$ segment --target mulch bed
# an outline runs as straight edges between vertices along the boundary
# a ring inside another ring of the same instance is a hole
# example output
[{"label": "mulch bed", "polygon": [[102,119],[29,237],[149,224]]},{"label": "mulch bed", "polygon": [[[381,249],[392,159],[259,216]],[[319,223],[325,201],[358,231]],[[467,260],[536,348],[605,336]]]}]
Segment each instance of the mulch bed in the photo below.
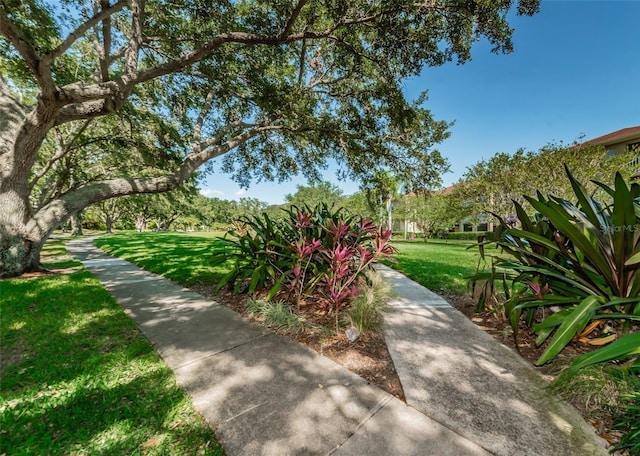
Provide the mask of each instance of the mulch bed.
[{"label": "mulch bed", "polygon": [[[369,331],[360,335],[356,341],[350,342],[345,333],[341,331],[337,335],[333,330],[330,335],[323,331],[308,330],[295,334],[282,332],[272,328],[275,332],[283,334],[309,347],[320,354],[329,358],[365,379],[369,383],[377,386],[405,402],[404,393],[386,344],[382,331]],[[216,294],[214,285],[200,285],[190,287],[195,291],[224,305],[253,321],[264,324],[246,310],[247,295],[235,295],[228,291],[222,290]],[[324,315],[302,309],[303,316],[309,327],[333,326],[333,317],[328,318]]]}]

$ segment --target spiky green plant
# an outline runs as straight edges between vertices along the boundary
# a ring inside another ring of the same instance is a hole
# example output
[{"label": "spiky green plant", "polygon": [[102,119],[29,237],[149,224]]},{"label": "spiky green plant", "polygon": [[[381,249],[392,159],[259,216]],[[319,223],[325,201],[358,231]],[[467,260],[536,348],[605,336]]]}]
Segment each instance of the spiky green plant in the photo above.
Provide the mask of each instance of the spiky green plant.
[{"label": "spiky green plant", "polygon": [[218,290],[227,285],[237,291],[247,291],[251,293],[269,286],[276,291],[284,270],[288,269],[289,253],[288,243],[283,234],[284,228],[280,222],[273,220],[264,212],[261,216],[249,217],[241,217],[238,222],[242,226],[242,230],[231,230],[224,238],[220,238],[221,244],[215,248],[211,261],[212,266],[231,263],[231,270],[218,283]]},{"label": "spiky green plant", "polygon": [[576,199],[576,203],[551,196],[524,197],[538,213],[531,218],[519,204],[514,203],[520,227],[510,226],[502,219],[498,229],[480,246],[482,255],[486,253],[485,244],[494,244],[502,253],[493,256],[495,266],[491,272],[477,274],[472,280],[502,281],[505,285],[504,311],[517,337],[517,328],[522,318],[538,336],[536,344],[540,345],[549,339],[548,345],[536,364],[541,365],[556,357],[569,342],[584,332],[588,325],[595,320],[619,321],[618,330],[622,337],[612,344],[575,361],[577,367],[599,362],[632,357],[640,353],[639,334],[631,332],[640,319],[640,184],[628,185],[620,174],[616,174],[613,188],[600,184],[609,197],[609,201],[601,201],[589,195],[582,185],[567,171]]}]

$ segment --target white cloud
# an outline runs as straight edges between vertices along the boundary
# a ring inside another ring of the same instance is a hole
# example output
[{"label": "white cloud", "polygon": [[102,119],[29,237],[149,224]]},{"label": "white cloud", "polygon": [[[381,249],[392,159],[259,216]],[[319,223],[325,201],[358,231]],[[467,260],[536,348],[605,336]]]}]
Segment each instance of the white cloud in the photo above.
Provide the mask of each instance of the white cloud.
[{"label": "white cloud", "polygon": [[239,190],[233,193],[234,198],[239,198],[243,197],[246,193],[246,190],[242,189]]},{"label": "white cloud", "polygon": [[204,189],[200,189],[200,192],[203,196],[208,197],[216,197],[220,198],[224,197],[225,193],[222,191],[216,189],[208,188],[202,188]]}]

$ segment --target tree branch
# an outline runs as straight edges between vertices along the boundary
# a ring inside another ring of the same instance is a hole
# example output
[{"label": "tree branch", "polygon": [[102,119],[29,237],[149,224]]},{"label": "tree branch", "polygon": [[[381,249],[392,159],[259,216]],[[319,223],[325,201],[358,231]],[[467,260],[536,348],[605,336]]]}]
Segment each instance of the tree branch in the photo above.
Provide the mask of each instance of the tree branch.
[{"label": "tree branch", "polygon": [[299,60],[298,86],[302,86],[304,81],[304,77],[306,62],[306,51],[307,47],[306,44],[306,40],[302,40],[301,45],[301,50]]},{"label": "tree branch", "polygon": [[46,79],[42,73],[40,56],[32,44],[18,28],[13,23],[9,18],[7,14],[6,8],[3,4],[0,8],[0,32],[4,35],[20,54],[31,71],[39,82],[47,82],[50,77]]},{"label": "tree branch", "polygon": [[[308,39],[314,40],[327,38],[339,41],[332,33],[339,25],[359,23],[356,19],[337,23],[336,25],[321,32],[304,32],[286,37],[258,35],[242,32],[232,32],[221,34],[208,41],[199,48],[173,60],[136,73],[137,65],[137,53],[142,39],[140,35],[141,31],[132,31],[132,37],[125,53],[125,64],[127,68],[127,72],[117,80],[98,84],[74,83],[63,87],[60,91],[60,99],[68,104],[100,99],[118,94],[123,99],[133,86],[180,70],[202,59],[213,50],[227,43],[235,43],[251,45],[257,45],[261,44],[273,46]],[[108,103],[103,106],[107,111],[99,110],[102,114],[109,112],[111,108]],[[141,21],[143,17],[138,17],[136,21]],[[83,109],[75,108],[76,112]],[[91,110],[95,115],[96,109]],[[62,117],[69,115],[65,113]],[[144,0],[139,0],[142,4]]]},{"label": "tree branch", "polygon": [[194,147],[200,147],[201,136],[201,132],[204,120],[212,104],[213,100],[213,92],[209,92],[206,97],[204,105],[201,109],[195,125],[193,137],[194,139]]},{"label": "tree branch", "polygon": [[296,21],[299,16],[301,11],[308,1],[309,0],[299,0],[279,37],[282,39],[287,37],[290,33]]},{"label": "tree branch", "polygon": [[171,61],[161,64],[138,73],[135,79],[135,84],[147,81],[182,69],[200,60],[215,49],[226,43],[237,43],[254,45],[261,44],[274,45],[281,44],[285,41],[275,36],[266,36],[240,32],[232,32],[219,35],[205,43],[199,48]]},{"label": "tree branch", "polygon": [[58,126],[72,121],[88,119],[102,116],[108,114],[114,110],[113,106],[107,107],[108,104],[106,100],[102,99],[94,99],[94,100],[81,103],[77,103],[66,106],[57,111],[54,126]]},{"label": "tree branch", "polygon": [[[208,161],[224,154],[246,142],[259,134],[268,131],[272,131],[284,129],[284,125],[265,125],[254,127],[233,137],[222,144],[214,147],[207,147],[200,151],[189,154],[180,168],[178,172],[181,179],[185,180],[203,164]],[[231,129],[230,124],[222,128]],[[222,132],[218,134],[216,136],[222,136]]]},{"label": "tree branch", "polygon": [[29,184],[30,193],[31,192],[39,180],[50,170],[53,165],[73,150],[73,145],[79,137],[86,129],[93,120],[94,119],[88,119],[75,134],[73,138],[70,143],[66,145],[62,145],[53,157],[49,160],[41,171],[35,175],[35,176]]},{"label": "tree branch", "polygon": [[217,133],[210,138],[203,142],[197,143],[198,152],[206,149],[210,147],[216,143],[222,140],[226,133],[239,128],[243,128],[256,127],[256,125],[247,123],[243,121],[239,120],[237,121],[231,122],[224,126],[219,129]]},{"label": "tree branch", "polygon": [[41,233],[48,227],[52,227],[64,222],[74,213],[92,204],[107,200],[112,198],[134,194],[167,192],[176,188],[190,177],[196,169],[207,161],[230,151],[263,132],[272,130],[283,129],[281,125],[267,125],[253,128],[234,137],[219,146],[195,153],[190,154],[176,171],[165,176],[142,178],[116,178],[93,183],[70,191],[51,201],[40,209],[28,223],[27,228],[28,232]]},{"label": "tree branch", "polygon": [[69,34],[65,40],[58,46],[46,54],[44,57],[49,63],[63,54],[82,36],[91,28],[97,25],[101,21],[108,18],[128,5],[128,0],[122,0],[107,9],[103,9],[94,15]]},{"label": "tree branch", "polygon": [[134,0],[132,3],[132,12],[131,35],[129,41],[129,45],[125,53],[125,73],[130,75],[135,73],[138,68],[138,60],[140,48],[143,40],[142,37],[142,26],[144,19],[144,12],[145,0]]},{"label": "tree branch", "polygon": [[[94,45],[99,57],[100,79],[103,83],[109,80],[109,68],[111,61],[110,52],[111,54],[111,25],[112,23],[110,15],[102,21],[102,45],[99,41],[100,35],[99,29],[96,25],[95,30]],[[109,0],[100,0],[101,11],[109,8]],[[94,15],[98,12],[96,8]]]}]

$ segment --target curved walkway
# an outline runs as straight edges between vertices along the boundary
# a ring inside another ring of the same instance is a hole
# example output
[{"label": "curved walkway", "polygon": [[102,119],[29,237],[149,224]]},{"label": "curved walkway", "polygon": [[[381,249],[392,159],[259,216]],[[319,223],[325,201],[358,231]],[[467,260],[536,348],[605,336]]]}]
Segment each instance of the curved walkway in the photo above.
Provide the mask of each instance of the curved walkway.
[{"label": "curved walkway", "polygon": [[339,456],[438,455],[564,455],[607,454],[603,443],[575,411],[545,394],[543,379],[515,353],[492,339],[436,295],[389,268],[380,267],[380,271],[393,285],[395,298],[386,314],[384,332],[407,399],[407,404],[373,386],[341,366],[302,345],[245,320],[227,308],[123,260],[111,257],[94,247],[90,237],[68,242],[68,251],[82,261],[132,317],[176,375],[177,381],[190,395],[195,406],[215,429],[228,456],[335,455]]}]

